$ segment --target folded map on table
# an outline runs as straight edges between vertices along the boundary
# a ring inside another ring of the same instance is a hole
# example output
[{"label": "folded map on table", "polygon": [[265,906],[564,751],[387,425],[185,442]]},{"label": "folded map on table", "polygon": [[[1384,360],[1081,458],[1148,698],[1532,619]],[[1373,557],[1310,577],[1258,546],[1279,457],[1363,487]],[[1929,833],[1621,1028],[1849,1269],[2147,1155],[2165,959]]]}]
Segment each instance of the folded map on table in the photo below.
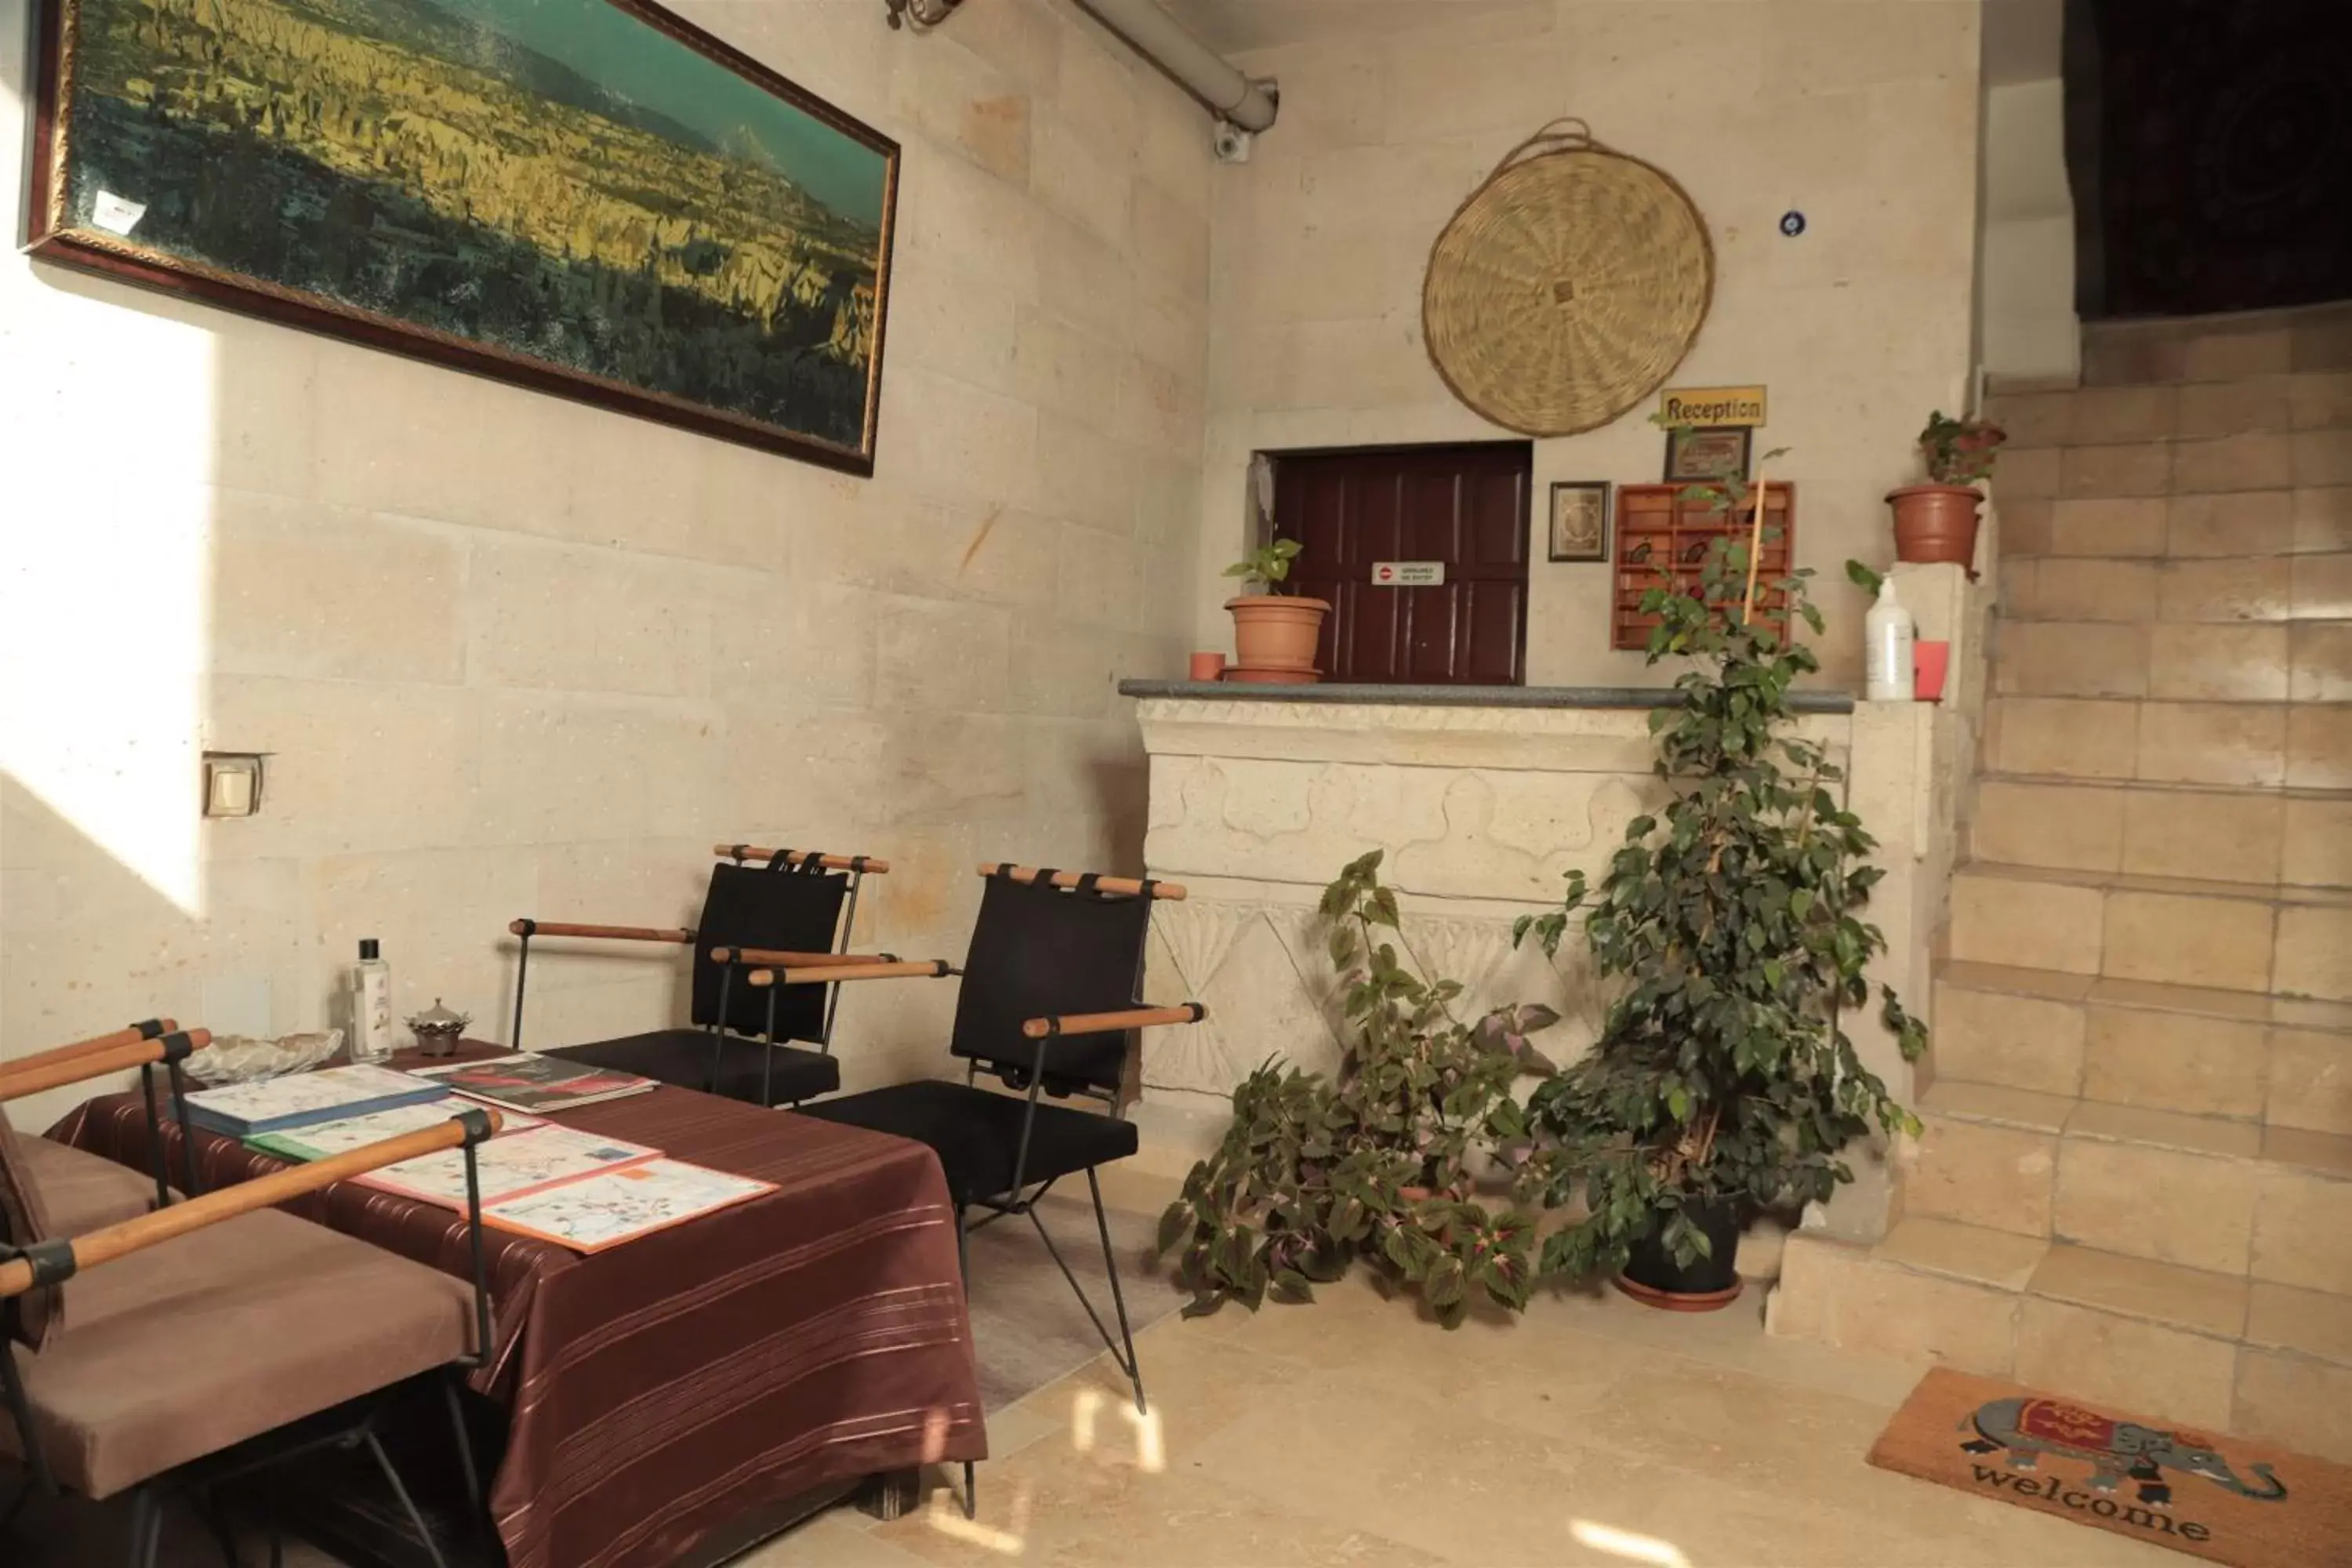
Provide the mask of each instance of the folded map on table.
[{"label": "folded map on table", "polygon": [[523,1197],[484,1206],[484,1218],[499,1227],[555,1243],[579,1252],[593,1253],[635,1239],[775,1190],[773,1184],[663,1159],[568,1182]]},{"label": "folded map on table", "polygon": [[[533,1129],[485,1142],[475,1150],[483,1207],[578,1182],[613,1170],[657,1159],[660,1150],[546,1123]],[[360,1183],[446,1207],[466,1208],[467,1198],[465,1154],[462,1150],[445,1150],[365,1173],[355,1178]]]}]

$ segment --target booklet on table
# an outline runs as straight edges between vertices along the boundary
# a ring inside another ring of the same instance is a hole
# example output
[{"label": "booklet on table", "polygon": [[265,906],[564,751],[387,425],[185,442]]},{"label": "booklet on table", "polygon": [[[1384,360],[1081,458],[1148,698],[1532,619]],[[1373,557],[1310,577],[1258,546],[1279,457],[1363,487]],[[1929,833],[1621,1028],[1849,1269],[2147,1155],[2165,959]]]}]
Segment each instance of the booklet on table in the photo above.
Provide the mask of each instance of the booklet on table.
[{"label": "booklet on table", "polygon": [[[289,1131],[250,1136],[245,1140],[248,1146],[280,1158],[305,1163],[349,1152],[400,1135],[440,1125],[467,1107],[446,1094],[440,1099],[336,1121],[306,1125]],[[542,1125],[539,1119],[508,1111],[502,1115],[502,1135]]]},{"label": "booklet on table", "polygon": [[654,1079],[534,1053],[517,1053],[509,1056],[418,1068],[415,1072],[470,1098],[506,1109],[530,1113],[548,1113],[649,1091],[660,1086]]},{"label": "booklet on table", "polygon": [[195,1125],[241,1139],[446,1098],[450,1088],[430,1079],[373,1065],[363,1064],[301,1072],[278,1078],[194,1091],[187,1096],[188,1118]]}]

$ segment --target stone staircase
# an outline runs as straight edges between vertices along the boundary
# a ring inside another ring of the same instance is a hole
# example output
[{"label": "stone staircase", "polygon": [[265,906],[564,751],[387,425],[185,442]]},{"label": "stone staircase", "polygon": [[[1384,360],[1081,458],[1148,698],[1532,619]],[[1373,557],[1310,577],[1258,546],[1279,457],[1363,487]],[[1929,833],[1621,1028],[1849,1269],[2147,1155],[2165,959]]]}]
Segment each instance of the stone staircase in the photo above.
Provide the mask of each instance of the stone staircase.
[{"label": "stone staircase", "polygon": [[1998,628],[1967,860],[1955,874],[1916,1163],[1906,1173],[1900,1221],[1871,1247],[1802,1232],[1790,1240],[1769,1315],[1774,1331],[1881,1353],[1916,1356],[2352,1462],[2352,331],[2324,335],[2257,319],[2088,347],[2086,365],[2149,379],[1994,400],[2013,443],[1997,478],[2003,549]]}]

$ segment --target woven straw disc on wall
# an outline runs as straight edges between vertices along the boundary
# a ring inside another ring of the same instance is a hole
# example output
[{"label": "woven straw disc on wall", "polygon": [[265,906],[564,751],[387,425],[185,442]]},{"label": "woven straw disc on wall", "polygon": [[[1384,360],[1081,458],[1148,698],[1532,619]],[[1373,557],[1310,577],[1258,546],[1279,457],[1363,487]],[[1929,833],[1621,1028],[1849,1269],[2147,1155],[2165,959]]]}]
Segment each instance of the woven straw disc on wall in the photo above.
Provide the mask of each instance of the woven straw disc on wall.
[{"label": "woven straw disc on wall", "polygon": [[1514,150],[1461,207],[1433,247],[1423,291],[1424,336],[1431,359],[1461,401],[1497,424],[1533,436],[1568,435],[1605,425],[1642,401],[1671,374],[1696,336],[1711,300],[1714,259],[1705,223],[1684,190],[1663,171],[1594,142],[1580,121],[1556,121]]}]

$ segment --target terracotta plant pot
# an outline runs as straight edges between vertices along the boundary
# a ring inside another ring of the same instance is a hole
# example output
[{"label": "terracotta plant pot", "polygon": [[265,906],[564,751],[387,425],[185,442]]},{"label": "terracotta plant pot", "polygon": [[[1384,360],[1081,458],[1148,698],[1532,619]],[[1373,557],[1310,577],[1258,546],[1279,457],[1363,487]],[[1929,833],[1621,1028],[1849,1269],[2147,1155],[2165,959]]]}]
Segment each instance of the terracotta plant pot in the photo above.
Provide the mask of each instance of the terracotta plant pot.
[{"label": "terracotta plant pot", "polygon": [[1886,497],[1893,509],[1896,560],[1906,563],[1949,563],[1967,568],[1972,566],[1982,495],[1971,487],[1924,483],[1894,489]]},{"label": "terracotta plant pot", "polygon": [[1247,680],[1271,671],[1302,675],[1307,683],[1316,679],[1316,657],[1321,626],[1330,605],[1318,598],[1274,595],[1239,596],[1226,602],[1235,622],[1236,656],[1228,678]]}]

